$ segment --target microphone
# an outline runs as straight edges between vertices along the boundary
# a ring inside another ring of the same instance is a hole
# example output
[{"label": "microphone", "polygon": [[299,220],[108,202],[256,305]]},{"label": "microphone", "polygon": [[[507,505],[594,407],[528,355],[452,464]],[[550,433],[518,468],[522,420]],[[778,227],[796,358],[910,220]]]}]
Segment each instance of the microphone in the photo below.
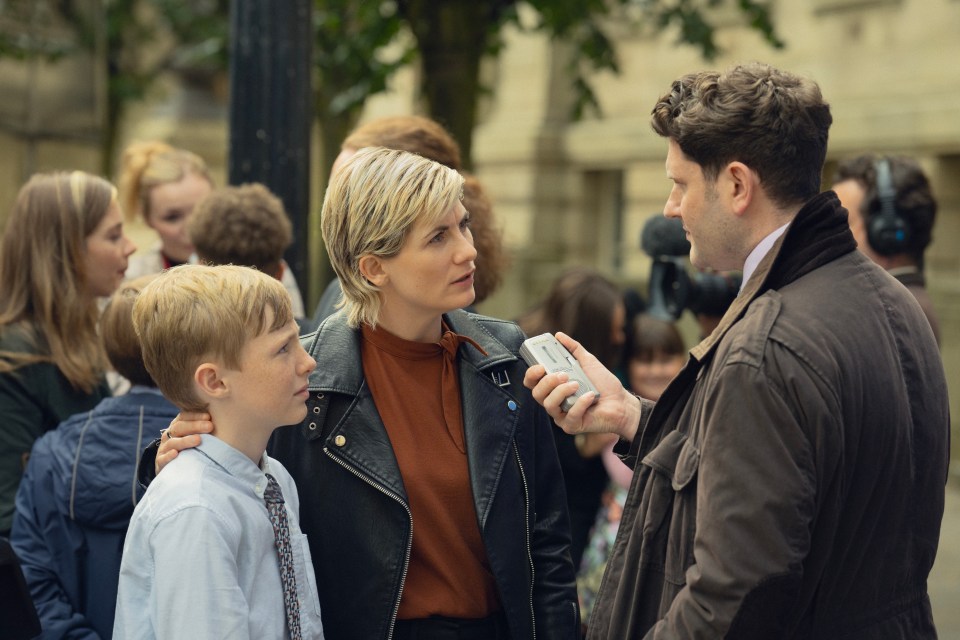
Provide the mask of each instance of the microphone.
[{"label": "microphone", "polygon": [[649,256],[655,259],[667,256],[688,256],[691,247],[679,218],[666,218],[661,213],[648,219],[642,229],[640,241],[641,249]]}]

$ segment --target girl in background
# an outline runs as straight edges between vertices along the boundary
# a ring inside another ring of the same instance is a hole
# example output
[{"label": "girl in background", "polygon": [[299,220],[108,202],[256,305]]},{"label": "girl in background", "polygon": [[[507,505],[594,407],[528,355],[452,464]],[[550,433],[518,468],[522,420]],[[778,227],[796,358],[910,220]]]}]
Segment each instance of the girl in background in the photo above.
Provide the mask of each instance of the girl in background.
[{"label": "girl in background", "polygon": [[[128,279],[159,272],[173,266],[194,261],[194,247],[187,230],[187,223],[197,203],[213,190],[214,184],[205,161],[198,155],[160,141],[132,142],[122,155],[120,176],[118,182],[122,205],[129,221],[141,216],[145,224],[156,231],[159,237],[158,242],[147,251],[132,257],[127,275]],[[281,281],[291,296],[295,318],[303,318],[305,313],[302,297],[292,272],[284,261]]]},{"label": "girl in background", "polygon": [[121,201],[129,222],[140,216],[146,225],[156,231],[159,238],[154,247],[131,258],[127,279],[160,272],[167,268],[188,262],[195,250],[187,232],[187,222],[196,204],[213,190],[213,182],[203,158],[189,151],[175,148],[163,142],[133,142],[123,153],[120,176],[118,182]]},{"label": "girl in background", "polygon": [[35,439],[73,414],[91,409],[110,393],[104,378],[108,363],[97,329],[98,298],[110,296],[122,282],[129,258],[137,247],[123,233],[123,219],[114,188],[107,180],[79,171],[68,173],[35,174],[21,189],[0,242],[0,535],[8,536],[12,521],[15,495]]},{"label": "girl in background", "polygon": [[[675,324],[640,313],[634,320],[630,338],[631,349],[626,358],[626,370],[630,390],[637,395],[654,401],[658,400],[670,382],[681,370],[686,360],[686,349],[681,335]],[[602,495],[600,508],[578,573],[578,590],[581,601],[582,617],[585,627],[589,622],[589,616],[606,566],[607,558],[615,540],[626,495],[633,476],[633,470],[626,466],[613,451],[614,442],[604,448],[601,458],[611,480],[609,487]]]},{"label": "girl in background", "polygon": [[[541,304],[517,321],[528,337],[561,331],[573,337],[607,366],[612,368],[620,364],[625,336],[625,309],[621,293],[616,285],[599,273],[589,268],[576,267],[563,272],[555,281]],[[608,475],[599,456],[604,447],[616,439],[608,434],[583,434],[572,436],[555,427],[553,432],[564,478],[571,523],[571,552],[574,566],[578,567],[599,507],[601,495],[608,484]]]}]

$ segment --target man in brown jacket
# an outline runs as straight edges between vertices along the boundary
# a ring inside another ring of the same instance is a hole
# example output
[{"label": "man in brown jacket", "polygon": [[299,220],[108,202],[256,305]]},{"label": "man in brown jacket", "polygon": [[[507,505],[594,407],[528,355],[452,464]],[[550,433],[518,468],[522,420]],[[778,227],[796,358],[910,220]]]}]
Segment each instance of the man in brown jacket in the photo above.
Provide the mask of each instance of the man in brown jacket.
[{"label": "man in brown jacket", "polygon": [[749,64],[721,73],[696,73],[679,78],[653,109],[652,127],[668,141],[666,171],[673,185],[664,214],[684,221],[694,266],[745,272],[743,288],[715,331],[691,351],[688,363],[656,404],[631,395],[576,340],[560,335],[600,392],[597,403],[589,392],[565,414],[559,404],[576,387],[563,373],[545,376],[541,366],[530,367],[524,382],[565,432],[614,432],[620,436],[619,453],[636,471],[619,530],[589,626],[589,638],[927,639],[936,637],[925,583],[937,549],[947,473],[949,421],[946,384],[936,343],[917,301],[901,284],[857,250],[843,210],[834,192],[818,193],[831,115],[816,83],[760,64]]}]

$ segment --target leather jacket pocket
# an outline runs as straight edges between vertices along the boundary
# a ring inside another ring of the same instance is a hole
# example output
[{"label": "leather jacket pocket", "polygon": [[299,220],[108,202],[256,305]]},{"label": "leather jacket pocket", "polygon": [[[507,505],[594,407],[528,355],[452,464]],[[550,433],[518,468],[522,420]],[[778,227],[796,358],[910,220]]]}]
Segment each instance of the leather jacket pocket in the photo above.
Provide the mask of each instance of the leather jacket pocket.
[{"label": "leather jacket pocket", "polygon": [[640,462],[651,470],[643,494],[641,509],[643,516],[644,545],[650,565],[661,569],[666,580],[675,585],[685,585],[685,571],[693,562],[693,543],[696,521],[696,478],[700,457],[699,445],[682,432],[672,431],[652,450]]}]

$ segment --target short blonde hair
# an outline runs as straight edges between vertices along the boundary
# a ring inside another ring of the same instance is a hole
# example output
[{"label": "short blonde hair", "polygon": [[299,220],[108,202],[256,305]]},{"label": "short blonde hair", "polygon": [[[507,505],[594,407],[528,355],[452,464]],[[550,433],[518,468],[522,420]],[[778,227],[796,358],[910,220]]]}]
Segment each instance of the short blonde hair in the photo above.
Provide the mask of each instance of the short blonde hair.
[{"label": "short blonde hair", "polygon": [[422,221],[430,225],[444,216],[462,197],[463,178],[457,171],[412,153],[378,147],[360,149],[331,179],[323,203],[321,224],[322,234],[331,263],[342,285],[343,295],[341,304],[345,307],[348,325],[354,327],[365,324],[375,327],[379,319],[381,300],[378,287],[366,280],[360,272],[359,262],[364,256],[391,257],[399,253],[412,226]]},{"label": "short blonde hair", "polygon": [[[213,360],[233,369],[239,369],[241,351],[249,340],[266,332],[276,330],[288,324],[293,318],[289,295],[279,281],[252,268],[228,265],[214,266],[186,264],[164,271],[158,278],[144,287],[134,305],[133,322],[142,347],[144,364],[160,390],[172,402],[185,411],[203,411],[208,407],[194,393],[193,376],[196,369],[204,360]],[[266,307],[274,309],[272,326],[266,326]]]}]

